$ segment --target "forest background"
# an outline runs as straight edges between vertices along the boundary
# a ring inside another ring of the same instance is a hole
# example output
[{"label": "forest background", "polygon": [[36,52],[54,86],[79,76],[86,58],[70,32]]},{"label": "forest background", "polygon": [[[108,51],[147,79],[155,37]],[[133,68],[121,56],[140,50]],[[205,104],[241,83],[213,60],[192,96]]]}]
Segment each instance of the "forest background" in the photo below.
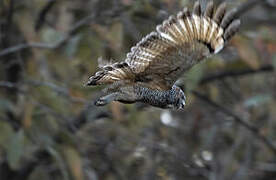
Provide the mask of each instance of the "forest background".
[{"label": "forest background", "polygon": [[[241,29],[222,52],[198,65],[184,75],[183,84],[187,98],[187,105],[183,111],[164,110],[141,104],[133,104],[127,105],[115,102],[105,107],[95,107],[93,103],[101,94],[102,87],[84,87],[88,77],[97,71],[97,59],[101,57],[115,62],[123,60],[127,52],[144,36],[154,30],[156,25],[160,23],[171,14],[175,14],[185,6],[192,7],[194,1],[182,0],[18,0],[0,0],[0,180],[59,180],[80,180],[89,179],[94,180],[161,179],[165,180],[178,179],[215,180],[234,179],[253,180],[276,179],[276,0],[226,0],[228,8],[237,7],[241,16]],[[206,5],[207,0],[201,0],[202,5]],[[223,1],[216,0],[216,4]]]}]

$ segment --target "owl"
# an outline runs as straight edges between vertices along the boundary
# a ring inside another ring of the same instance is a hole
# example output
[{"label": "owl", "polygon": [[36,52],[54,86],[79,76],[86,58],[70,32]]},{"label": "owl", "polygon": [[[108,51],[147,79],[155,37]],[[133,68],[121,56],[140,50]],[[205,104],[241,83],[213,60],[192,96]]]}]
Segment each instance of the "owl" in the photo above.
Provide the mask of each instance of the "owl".
[{"label": "owl", "polygon": [[96,72],[94,76],[90,77],[87,83],[88,86],[109,85],[104,89],[105,95],[94,102],[96,106],[101,106],[105,105],[113,101],[118,101],[124,103],[129,103],[142,102],[156,107],[163,108],[184,109],[186,98],[184,93],[181,88],[175,85],[175,82],[186,72],[192,67],[208,57],[221,51],[225,45],[238,30],[241,21],[235,17],[236,8],[226,12],[226,5],[224,2],[215,9],[213,1],[209,1],[204,12],[198,0],[194,5],[192,12],[189,12],[188,8],[184,8],[182,11],[178,12],[176,16],[172,15],[160,25],[156,26],[156,31],[151,32],[135,45],[127,55],[125,60],[122,62],[100,66],[101,70]]}]

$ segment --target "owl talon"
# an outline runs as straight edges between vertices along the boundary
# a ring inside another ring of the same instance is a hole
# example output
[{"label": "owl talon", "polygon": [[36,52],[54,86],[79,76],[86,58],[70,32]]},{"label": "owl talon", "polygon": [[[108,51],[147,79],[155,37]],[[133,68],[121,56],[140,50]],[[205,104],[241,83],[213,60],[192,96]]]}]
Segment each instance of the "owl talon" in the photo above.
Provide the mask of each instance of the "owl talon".
[{"label": "owl talon", "polygon": [[180,99],[180,102],[179,109],[184,109],[184,108],[186,104],[185,100],[184,99]]},{"label": "owl talon", "polygon": [[175,101],[175,109],[184,109],[184,108],[186,104],[186,97],[184,93],[181,88],[175,85],[174,85],[172,89],[173,94],[174,94],[175,99],[174,103]]}]

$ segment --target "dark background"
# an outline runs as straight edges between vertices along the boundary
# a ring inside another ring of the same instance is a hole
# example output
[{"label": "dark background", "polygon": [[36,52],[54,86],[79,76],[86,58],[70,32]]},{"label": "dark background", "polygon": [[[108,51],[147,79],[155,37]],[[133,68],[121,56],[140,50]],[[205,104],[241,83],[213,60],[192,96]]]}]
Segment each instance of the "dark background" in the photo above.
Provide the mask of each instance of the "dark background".
[{"label": "dark background", "polygon": [[97,180],[160,179],[165,180],[192,179],[199,180],[250,179],[263,180],[276,178],[276,74],[274,70],[276,66],[276,4],[275,0],[232,0],[227,1],[229,7],[242,7],[240,12],[242,23],[240,31],[228,44],[222,52],[187,72],[182,80],[187,98],[187,105],[183,111],[164,110],[140,104],[126,105],[114,102],[104,107],[95,107],[92,102],[100,96],[102,87],[83,87],[89,76],[97,72],[97,58],[111,59],[115,62],[123,60],[130,47],[134,45],[145,35],[150,32],[170,14],[175,14],[185,6],[192,7],[194,1],[181,0],[37,0],[0,0],[0,180],[61,180]]}]

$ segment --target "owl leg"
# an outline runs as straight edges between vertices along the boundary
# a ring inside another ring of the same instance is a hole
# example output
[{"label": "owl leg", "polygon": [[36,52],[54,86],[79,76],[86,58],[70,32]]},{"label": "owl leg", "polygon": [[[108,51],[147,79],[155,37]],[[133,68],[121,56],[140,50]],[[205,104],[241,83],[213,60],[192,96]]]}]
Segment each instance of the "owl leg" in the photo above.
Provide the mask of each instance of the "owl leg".
[{"label": "owl leg", "polygon": [[104,96],[95,101],[95,105],[98,106],[103,106],[108,104],[116,99],[117,95],[117,93],[111,93],[111,94]]},{"label": "owl leg", "polygon": [[128,103],[141,102],[152,105],[157,107],[164,108],[183,109],[185,105],[186,98],[184,93],[181,89],[180,87],[174,85],[171,90],[166,91],[154,90],[140,86],[132,87],[134,86],[124,86],[120,88],[118,92],[114,92],[105,96],[102,97],[95,102],[96,107],[97,106],[103,106],[113,101],[118,101],[124,103]]},{"label": "owl leg", "polygon": [[186,98],[184,93],[181,89],[180,87],[174,85],[170,90],[164,91],[158,90],[154,90],[140,86],[135,88],[137,96],[137,101],[143,102],[144,103],[149,104],[156,107],[163,108],[179,109],[183,109],[185,105]]},{"label": "owl leg", "polygon": [[102,97],[95,102],[95,105],[98,106],[103,106],[108,104],[113,101],[119,101],[123,103],[133,103],[137,100],[132,96],[131,96],[128,94],[123,93],[119,92],[114,92],[116,93],[112,93],[108,95]]}]

